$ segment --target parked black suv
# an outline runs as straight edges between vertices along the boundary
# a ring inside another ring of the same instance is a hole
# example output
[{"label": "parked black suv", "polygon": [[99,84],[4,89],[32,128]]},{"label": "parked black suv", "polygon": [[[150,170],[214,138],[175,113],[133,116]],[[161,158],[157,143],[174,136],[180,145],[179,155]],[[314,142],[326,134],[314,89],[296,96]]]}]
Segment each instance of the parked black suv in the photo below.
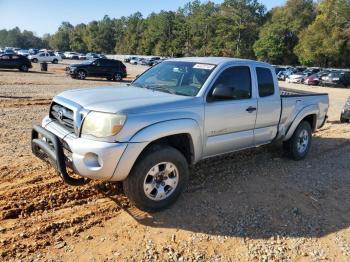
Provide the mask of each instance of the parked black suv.
[{"label": "parked black suv", "polygon": [[341,113],[340,120],[341,123],[345,123],[350,121],[350,97],[349,97],[346,102]]},{"label": "parked black suv", "polygon": [[21,71],[26,72],[30,69],[28,68],[32,68],[32,65],[28,58],[25,57],[21,55],[11,54],[3,54],[1,55],[0,56],[0,68],[9,69],[18,69]]},{"label": "parked black suv", "polygon": [[87,61],[80,64],[72,64],[66,68],[66,74],[70,75],[72,78],[83,79],[89,76],[96,77],[105,77],[109,80],[120,81],[127,76],[126,66],[122,62],[118,60],[99,58],[99,59]]}]

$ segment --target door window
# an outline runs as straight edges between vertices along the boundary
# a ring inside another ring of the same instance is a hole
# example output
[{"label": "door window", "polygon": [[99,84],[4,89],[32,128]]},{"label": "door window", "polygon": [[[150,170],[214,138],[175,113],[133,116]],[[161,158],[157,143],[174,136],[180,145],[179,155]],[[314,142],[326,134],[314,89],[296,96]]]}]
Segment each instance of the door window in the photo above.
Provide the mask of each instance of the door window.
[{"label": "door window", "polygon": [[258,85],[259,96],[261,97],[265,97],[270,96],[274,94],[274,83],[272,75],[270,69],[261,67],[257,67],[256,69]]},{"label": "door window", "polygon": [[[252,93],[251,80],[250,68],[247,66],[236,66],[225,69],[217,79],[208,95],[208,101],[227,100],[234,100],[247,99],[251,98]],[[229,89],[229,95],[224,98],[217,98],[212,95],[215,88],[225,88]]]},{"label": "door window", "polygon": [[109,66],[108,61],[104,59],[99,59],[98,62],[98,66]]}]

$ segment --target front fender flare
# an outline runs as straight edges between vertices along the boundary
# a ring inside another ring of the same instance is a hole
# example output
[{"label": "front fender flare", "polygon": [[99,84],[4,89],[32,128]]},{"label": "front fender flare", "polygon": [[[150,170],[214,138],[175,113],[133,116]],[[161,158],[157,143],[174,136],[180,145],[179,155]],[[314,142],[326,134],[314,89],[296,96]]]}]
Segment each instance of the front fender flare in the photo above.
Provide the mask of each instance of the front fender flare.
[{"label": "front fender flare", "polygon": [[121,157],[113,174],[110,180],[113,181],[121,181],[125,179],[129,174],[134,164],[139,156],[146,147],[152,142],[158,139],[169,136],[179,134],[187,134],[191,137],[193,145],[193,163],[197,162],[202,156],[202,138],[201,131],[200,127],[196,121],[192,119],[177,119],[173,120],[169,120],[156,123],[146,127],[138,131],[130,140],[124,152]]},{"label": "front fender flare", "polygon": [[303,108],[297,115],[294,119],[285,136],[283,140],[284,141],[285,141],[291,138],[294,132],[302,120],[306,117],[310,115],[317,115],[319,112],[317,105],[310,105],[308,106]]}]

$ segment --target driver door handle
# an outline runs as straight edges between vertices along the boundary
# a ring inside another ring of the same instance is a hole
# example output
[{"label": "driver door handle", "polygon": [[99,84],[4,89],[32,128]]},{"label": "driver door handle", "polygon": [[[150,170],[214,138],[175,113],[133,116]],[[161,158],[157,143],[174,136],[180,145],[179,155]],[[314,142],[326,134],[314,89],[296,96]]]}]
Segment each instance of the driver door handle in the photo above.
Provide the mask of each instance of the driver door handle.
[{"label": "driver door handle", "polygon": [[246,111],[250,113],[254,112],[255,110],[256,112],[256,107],[253,107],[251,106],[247,108]]}]

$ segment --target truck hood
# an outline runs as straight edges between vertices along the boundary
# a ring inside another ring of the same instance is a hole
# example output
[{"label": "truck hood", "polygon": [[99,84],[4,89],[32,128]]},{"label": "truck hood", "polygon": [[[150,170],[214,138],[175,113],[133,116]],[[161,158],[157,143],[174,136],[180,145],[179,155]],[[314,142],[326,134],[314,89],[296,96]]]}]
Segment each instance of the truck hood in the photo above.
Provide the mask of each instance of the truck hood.
[{"label": "truck hood", "polygon": [[57,96],[74,102],[89,110],[104,112],[115,113],[120,112],[132,114],[135,113],[143,113],[147,111],[155,111],[168,110],[193,106],[194,101],[199,99],[196,97],[181,96],[143,88],[125,86],[121,87],[117,87],[102,87],[92,88],[76,89],[63,92],[58,95]]}]

